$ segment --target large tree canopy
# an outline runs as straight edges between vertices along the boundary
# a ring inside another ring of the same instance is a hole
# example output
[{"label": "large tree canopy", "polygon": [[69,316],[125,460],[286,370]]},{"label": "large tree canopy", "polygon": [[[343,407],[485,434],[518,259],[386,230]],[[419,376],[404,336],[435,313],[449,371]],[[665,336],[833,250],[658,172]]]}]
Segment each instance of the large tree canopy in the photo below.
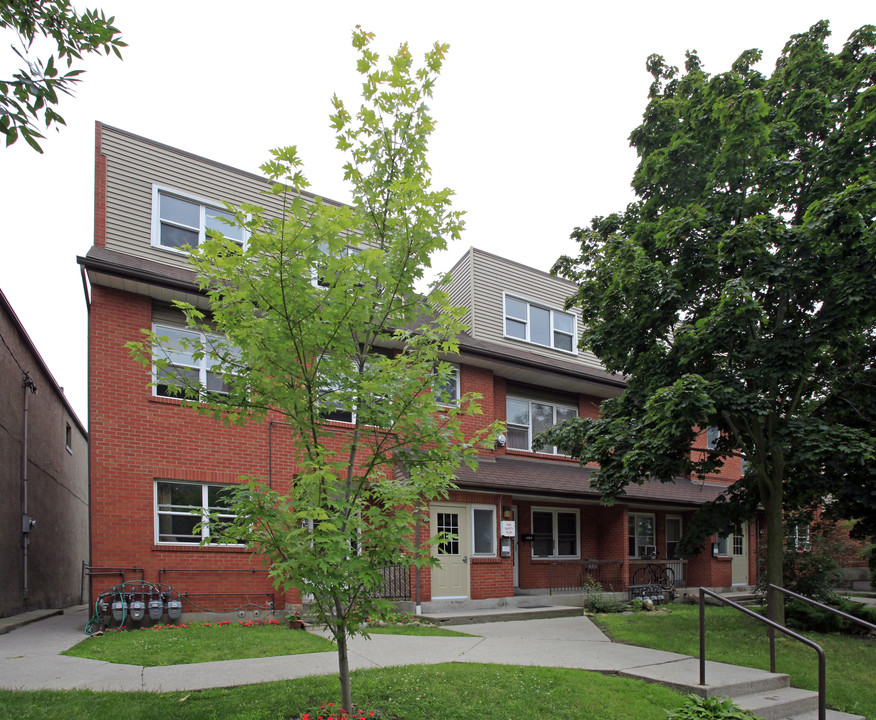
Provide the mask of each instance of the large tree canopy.
[{"label": "large tree canopy", "polygon": [[[709,76],[695,53],[688,53],[683,75],[655,54],[646,63],[654,79],[642,124],[630,135],[640,159],[632,184],[639,198],[623,212],[594,219],[589,228],[576,229],[572,237],[580,243],[580,256],[560,258],[554,271],[580,285],[568,304],[581,307],[585,323],[582,344],[594,351],[608,370],[629,378],[624,395],[604,402],[599,420],[581,419],[553,431],[548,441],[583,459],[601,464],[595,482],[607,497],[617,497],[629,483],[714,472],[729,457],[742,453],[746,461],[745,477],[732,490],[732,501],[707,507],[692,535],[723,529],[759,504],[767,511],[769,582],[781,583],[783,497],[793,485],[798,500],[853,486],[873,456],[873,369],[876,322],[876,86],[876,28],[867,25],[853,33],[839,54],[827,48],[828,22],[821,22],[789,40],[769,78],[754,69],[761,51],[744,51],[728,72]],[[722,436],[713,451],[690,452],[699,429],[719,427]],[[872,493],[847,506],[873,515],[876,501]]]}]

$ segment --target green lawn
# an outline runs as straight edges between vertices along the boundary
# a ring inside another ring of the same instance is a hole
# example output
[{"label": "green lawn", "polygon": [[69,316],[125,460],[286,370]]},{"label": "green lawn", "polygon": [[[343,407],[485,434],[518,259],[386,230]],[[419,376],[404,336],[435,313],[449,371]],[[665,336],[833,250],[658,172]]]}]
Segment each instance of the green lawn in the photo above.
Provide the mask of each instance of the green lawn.
[{"label": "green lawn", "polygon": [[213,624],[154,630],[111,631],[103,635],[87,638],[62,654],[116,663],[146,666],[157,666],[334,651],[335,645],[323,637],[299,630],[273,625],[246,627],[235,625],[221,626]]},{"label": "green lawn", "polygon": [[[352,675],[354,701],[361,710],[382,712],[381,720],[523,720],[529,718],[552,720],[665,720],[665,710],[682,704],[683,695],[660,686],[577,670],[452,663],[448,664],[355,671]],[[54,720],[67,717],[82,720],[294,720],[307,710],[317,710],[322,702],[338,702],[339,692],[337,677],[315,677],[283,682],[188,693],[100,693],[85,691],[56,691],[22,692],[0,691],[0,717],[21,720]]]},{"label": "green lawn", "polygon": [[[802,634],[822,646],[826,655],[827,681],[827,705],[832,708],[876,719],[876,637],[830,635],[811,632]],[[613,640],[663,650],[699,656],[698,606],[671,605],[666,614],[639,613],[632,615],[599,615],[597,621]],[[769,670],[769,644],[765,626],[731,608],[707,607],[706,659]],[[793,686],[817,690],[817,657],[814,650],[789,638],[778,637],[776,645],[777,671],[789,674]]]},{"label": "green lawn", "polygon": [[[235,624],[225,626],[196,624],[181,628],[166,628],[154,630],[111,631],[105,634],[88,638],[62,654],[117,663],[150,666],[174,665],[214,661],[334,651],[335,647],[333,643],[318,635],[275,625],[245,627]],[[430,636],[463,637],[467,634],[432,626],[404,625],[368,628],[370,634],[390,634]]]}]

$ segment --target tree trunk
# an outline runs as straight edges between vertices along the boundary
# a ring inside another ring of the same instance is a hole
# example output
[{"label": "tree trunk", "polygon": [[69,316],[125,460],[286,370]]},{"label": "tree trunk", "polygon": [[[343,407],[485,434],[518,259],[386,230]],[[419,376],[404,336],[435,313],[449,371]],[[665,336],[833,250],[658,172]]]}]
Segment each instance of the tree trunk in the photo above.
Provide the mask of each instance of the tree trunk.
[{"label": "tree trunk", "polygon": [[[781,480],[774,479],[770,484],[768,497],[762,499],[766,514],[766,528],[767,532],[766,549],[766,583],[783,586],[784,525],[783,512],[783,488]],[[774,620],[783,625],[785,621],[784,604],[784,594],[776,592],[774,596]]]},{"label": "tree trunk", "polygon": [[352,708],[352,697],[347,643],[348,637],[345,627],[340,627],[338,632],[335,636],[335,640],[337,644],[337,648],[339,667],[339,677],[341,688],[341,704],[343,709],[349,712]]}]

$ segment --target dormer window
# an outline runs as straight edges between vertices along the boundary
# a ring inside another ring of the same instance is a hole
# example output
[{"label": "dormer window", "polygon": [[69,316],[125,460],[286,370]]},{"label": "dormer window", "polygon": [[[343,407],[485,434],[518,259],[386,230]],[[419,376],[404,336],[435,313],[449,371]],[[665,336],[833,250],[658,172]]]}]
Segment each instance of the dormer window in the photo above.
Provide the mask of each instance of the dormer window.
[{"label": "dormer window", "polygon": [[152,244],[157,247],[182,252],[186,246],[196,247],[207,239],[207,231],[214,230],[243,247],[245,240],[244,229],[235,224],[230,224],[225,220],[234,222],[234,216],[217,203],[212,203],[181,193],[153,186],[153,223]]},{"label": "dormer window", "polygon": [[576,323],[574,315],[520,298],[505,294],[504,299],[504,336],[572,353],[575,352]]}]

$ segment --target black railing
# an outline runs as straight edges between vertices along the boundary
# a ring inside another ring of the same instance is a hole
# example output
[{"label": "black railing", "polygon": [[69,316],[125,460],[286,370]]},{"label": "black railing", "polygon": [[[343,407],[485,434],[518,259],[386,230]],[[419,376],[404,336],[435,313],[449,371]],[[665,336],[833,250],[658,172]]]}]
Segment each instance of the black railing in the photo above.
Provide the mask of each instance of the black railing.
[{"label": "black railing", "polygon": [[[826,663],[824,651],[818,644],[786,628],[778,623],[764,617],[704,587],[699,587],[699,639],[700,643],[699,654],[700,685],[706,685],[705,652],[705,594],[746,614],[763,624],[767,625],[773,632],[777,630],[813,648],[817,652],[819,677],[818,686],[818,720],[826,720]],[[771,641],[771,663],[770,672],[775,673],[775,659]]]},{"label": "black railing", "polygon": [[406,565],[390,565],[382,568],[381,571],[384,579],[380,589],[374,595],[374,597],[391,600],[410,600],[411,593],[410,582],[410,568]]},{"label": "black railing", "polygon": [[615,561],[587,559],[574,561],[548,561],[548,575],[549,593],[559,592],[584,591],[597,587],[606,591],[620,590],[624,585],[622,574],[623,561]]}]

